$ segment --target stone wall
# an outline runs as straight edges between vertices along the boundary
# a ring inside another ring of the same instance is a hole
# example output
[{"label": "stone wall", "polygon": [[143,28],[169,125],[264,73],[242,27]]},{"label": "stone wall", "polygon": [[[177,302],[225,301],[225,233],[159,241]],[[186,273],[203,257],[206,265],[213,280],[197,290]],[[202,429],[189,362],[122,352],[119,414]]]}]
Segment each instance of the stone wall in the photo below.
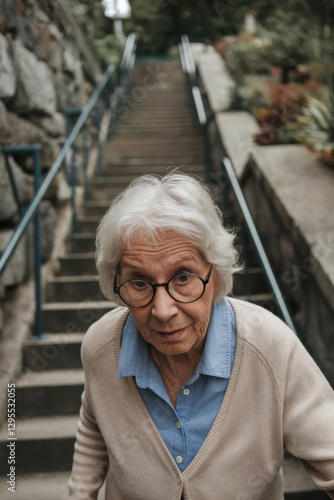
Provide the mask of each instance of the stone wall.
[{"label": "stone wall", "polygon": [[[40,144],[42,148],[42,169],[45,174],[57,156],[66,138],[65,111],[69,108],[82,108],[86,104],[92,89],[101,75],[101,70],[77,21],[78,16],[82,24],[86,7],[75,0],[58,1],[54,0],[0,0],[0,146],[18,144]],[[43,262],[48,260],[52,252],[57,208],[69,195],[65,175],[61,172],[41,206],[42,222],[42,252]],[[17,224],[20,215],[5,166],[4,157],[0,154],[0,252],[2,251]],[[1,279],[2,289],[22,283],[29,274],[31,247],[31,236],[29,232],[22,240],[16,253]],[[33,197],[33,174],[31,157],[22,155],[9,158],[16,182],[18,193],[25,207]]]},{"label": "stone wall", "polygon": [[334,171],[321,165],[305,147],[297,145],[279,146],[256,146],[251,138],[260,130],[253,117],[245,112],[230,111],[230,90],[233,85],[222,60],[213,48],[193,43],[192,48],[208,114],[211,118],[208,129],[211,149],[212,175],[223,184],[227,180],[221,176],[221,161],[223,156],[229,157],[241,184],[251,212],[293,318],[299,336],[334,388],[334,223],[331,207],[334,196]]}]

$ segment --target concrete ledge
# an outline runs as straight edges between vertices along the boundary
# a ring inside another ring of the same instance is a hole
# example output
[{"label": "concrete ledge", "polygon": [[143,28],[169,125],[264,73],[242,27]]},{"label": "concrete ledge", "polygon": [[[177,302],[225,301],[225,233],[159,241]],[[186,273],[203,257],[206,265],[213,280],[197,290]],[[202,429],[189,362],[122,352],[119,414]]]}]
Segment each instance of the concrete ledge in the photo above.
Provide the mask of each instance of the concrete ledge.
[{"label": "concrete ledge", "polygon": [[227,71],[223,60],[213,47],[202,44],[191,44],[192,53],[204,88],[207,96],[211,111],[214,113],[229,109],[231,102],[232,90],[234,87],[234,82]]},{"label": "concrete ledge", "polygon": [[238,177],[242,176],[244,169],[249,158],[255,147],[253,140],[253,136],[260,131],[260,129],[254,117],[247,112],[241,111],[228,112],[221,112],[216,115],[216,125],[225,148],[227,156],[229,157],[234,167],[236,173]]},{"label": "concrete ledge", "polygon": [[305,147],[297,145],[287,146],[268,146],[254,148],[250,163],[253,169],[257,169],[257,176],[261,176],[273,196],[277,197],[277,204],[281,205],[280,212],[283,223],[302,253],[311,255],[319,264],[313,272],[316,279],[334,310],[334,223],[332,213],[334,194],[334,171],[322,166]]},{"label": "concrete ledge", "polygon": [[286,299],[290,307],[297,330],[302,341],[330,382],[334,387],[334,225],[331,215],[332,202],[334,194],[334,172],[320,165],[306,148],[296,145],[288,146],[268,146],[255,148],[245,170],[242,181],[244,193],[257,227]]}]

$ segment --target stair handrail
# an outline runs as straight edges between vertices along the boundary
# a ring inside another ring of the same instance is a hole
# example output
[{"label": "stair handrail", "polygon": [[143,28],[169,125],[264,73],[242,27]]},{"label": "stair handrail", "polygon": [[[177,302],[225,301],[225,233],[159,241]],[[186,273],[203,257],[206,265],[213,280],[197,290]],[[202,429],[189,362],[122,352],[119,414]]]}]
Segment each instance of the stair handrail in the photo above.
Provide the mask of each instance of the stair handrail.
[{"label": "stair handrail", "polygon": [[[249,232],[259,257],[269,285],[271,289],[280,312],[281,316],[285,322],[296,335],[297,333],[293,321],[285,303],[284,298],[281,291],[258,233],[246,201],[230,160],[227,156],[222,157],[222,166],[225,171],[228,178],[229,182],[233,189],[236,199],[241,210]],[[207,125],[208,119],[200,90],[196,84],[197,80],[196,69],[193,58],[189,39],[187,35],[183,35],[179,47],[181,63],[184,72],[188,74],[192,89],[197,86],[196,98],[194,101],[198,116],[199,117],[204,113],[206,118],[199,122]],[[207,126],[204,133],[208,134]],[[225,182],[225,187],[228,185]],[[208,136],[206,140],[208,143]]]},{"label": "stair handrail", "polygon": [[[81,113],[77,121],[55,160],[48,171],[38,190],[23,214],[18,224],[0,257],[0,276],[2,275],[16,248],[20,240],[27,229],[28,225],[36,214],[40,204],[52,182],[60,169],[69,151],[99,98],[111,77],[120,66],[124,75],[132,69],[136,47],[137,33],[131,33],[127,37],[122,59],[119,66],[112,63],[108,66],[99,83],[93,92],[86,106]],[[120,92],[120,99],[124,99],[126,96],[124,92]],[[41,304],[36,303],[36,310],[40,309]],[[37,336],[41,338],[41,332],[37,332]]]},{"label": "stair handrail", "polygon": [[283,318],[286,324],[296,333],[296,330],[289,312],[285,303],[284,298],[272,269],[268,258],[250,212],[248,205],[244,196],[230,159],[227,157],[222,157],[222,164],[230,184],[231,185],[236,199],[241,210],[248,229],[262,265],[264,271],[273,293],[278,307]]},{"label": "stair handrail", "polygon": [[188,75],[192,93],[197,114],[200,125],[205,125],[207,122],[207,117],[200,90],[196,80],[196,68],[193,57],[192,53],[189,39],[187,35],[182,35],[181,40],[181,44],[179,44],[179,47],[181,62],[183,69]]}]

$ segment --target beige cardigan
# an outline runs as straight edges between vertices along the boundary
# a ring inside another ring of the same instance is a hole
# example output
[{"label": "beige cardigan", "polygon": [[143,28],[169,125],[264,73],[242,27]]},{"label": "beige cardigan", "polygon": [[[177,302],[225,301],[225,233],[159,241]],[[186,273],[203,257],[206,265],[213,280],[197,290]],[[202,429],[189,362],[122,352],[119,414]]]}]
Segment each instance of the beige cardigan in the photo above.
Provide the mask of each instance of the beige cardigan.
[{"label": "beige cardigan", "polygon": [[90,328],[83,341],[82,356],[86,379],[76,443],[72,473],[69,483],[70,499],[85,500],[96,499],[98,491],[106,477],[106,500],[179,500],[183,491],[184,500],[283,500],[281,465],[283,458],[283,447],[292,454],[302,459],[302,463],[316,484],[334,500],[334,393],[315,363],[292,332],[276,317],[260,307],[234,299],[229,299],[235,311],[237,330],[237,345],[234,366],[225,396],[212,428],[196,456],[182,474],[165,445],[148,412],[132,377],[117,378],[121,332],[128,312],[126,308],[119,308],[107,314]]}]

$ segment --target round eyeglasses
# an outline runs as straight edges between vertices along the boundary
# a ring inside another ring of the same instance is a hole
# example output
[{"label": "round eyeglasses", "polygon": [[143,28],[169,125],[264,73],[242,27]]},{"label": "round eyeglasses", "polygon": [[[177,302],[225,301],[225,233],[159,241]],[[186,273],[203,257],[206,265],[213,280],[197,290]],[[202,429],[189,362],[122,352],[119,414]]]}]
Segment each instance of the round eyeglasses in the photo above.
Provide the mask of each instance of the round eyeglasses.
[{"label": "round eyeglasses", "polygon": [[146,306],[151,303],[155,295],[157,287],[164,287],[169,295],[178,302],[183,303],[191,303],[201,298],[209,281],[212,270],[212,264],[209,271],[205,279],[195,274],[186,272],[182,272],[172,277],[165,283],[154,284],[139,277],[130,279],[117,286],[116,280],[117,273],[115,277],[113,291],[119,295],[123,302],[132,307],[138,308]]}]

